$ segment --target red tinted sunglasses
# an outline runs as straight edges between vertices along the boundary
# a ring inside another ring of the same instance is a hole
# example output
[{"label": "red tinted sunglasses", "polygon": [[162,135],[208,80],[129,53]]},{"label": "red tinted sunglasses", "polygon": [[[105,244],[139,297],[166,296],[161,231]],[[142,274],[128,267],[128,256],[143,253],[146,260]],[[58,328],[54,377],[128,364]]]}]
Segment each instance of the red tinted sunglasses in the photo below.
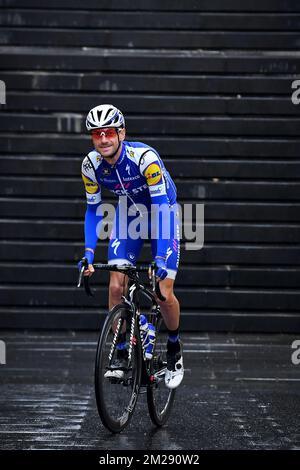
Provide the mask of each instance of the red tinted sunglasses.
[{"label": "red tinted sunglasses", "polygon": [[114,128],[106,128],[102,129],[96,129],[91,131],[91,134],[93,138],[99,139],[103,136],[106,138],[112,138],[116,136],[116,129]]}]

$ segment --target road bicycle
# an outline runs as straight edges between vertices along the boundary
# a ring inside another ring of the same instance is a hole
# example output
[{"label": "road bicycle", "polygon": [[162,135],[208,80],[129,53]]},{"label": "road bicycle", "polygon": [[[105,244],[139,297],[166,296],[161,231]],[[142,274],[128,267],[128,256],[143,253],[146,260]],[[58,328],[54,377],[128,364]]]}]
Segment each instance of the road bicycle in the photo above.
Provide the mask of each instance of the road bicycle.
[{"label": "road bicycle", "polygon": [[[119,272],[128,276],[128,283],[127,294],[122,297],[122,302],[111,309],[107,316],[99,338],[95,363],[95,390],[97,406],[100,417],[105,427],[115,434],[122,431],[130,422],[140,393],[146,393],[149,413],[153,423],[159,427],[165,424],[171,412],[176,390],[166,388],[164,379],[167,366],[166,351],[167,335],[157,298],[164,302],[155,274],[155,264],[140,266],[99,264],[95,263],[93,266],[95,270],[102,270]],[[152,359],[147,359],[145,355],[146,350],[140,326],[140,295],[147,298],[151,304],[147,317],[149,322],[153,324],[156,332],[155,336],[153,354]],[[105,377],[106,372],[113,369],[112,365],[117,356],[117,344],[121,340],[126,341],[128,357],[126,367],[122,368],[124,373],[122,378],[109,378]],[[78,283],[79,288],[83,277],[85,290],[88,295],[93,295],[89,285],[89,276],[83,276],[83,272],[89,265],[84,257]],[[148,272],[151,291],[141,280],[139,275],[144,272]]]}]

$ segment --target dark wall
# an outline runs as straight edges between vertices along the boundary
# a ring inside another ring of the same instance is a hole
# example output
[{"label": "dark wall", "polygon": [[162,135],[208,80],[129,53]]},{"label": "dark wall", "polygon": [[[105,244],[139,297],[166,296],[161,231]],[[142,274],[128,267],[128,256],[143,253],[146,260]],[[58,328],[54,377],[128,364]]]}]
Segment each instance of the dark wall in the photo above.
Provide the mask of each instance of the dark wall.
[{"label": "dark wall", "polygon": [[[299,268],[300,262],[299,107],[291,102],[292,81],[300,75],[299,37],[300,21],[300,3],[286,0],[268,0],[142,1],[54,0],[50,2],[31,0],[0,0],[0,77],[7,85],[7,104],[0,106],[0,193],[1,228],[0,239],[0,327],[97,327],[107,304],[107,275],[97,276],[97,297],[91,301],[75,287],[77,272],[74,266],[83,253],[83,219],[85,202],[80,175],[80,162],[91,147],[84,126],[84,118],[90,108],[102,102],[112,103],[122,109],[127,117],[128,139],[143,141],[156,147],[161,154],[178,187],[179,202],[205,203],[205,245],[201,251],[183,251],[176,291],[182,306],[182,325],[190,329],[219,330],[300,331],[300,314]],[[99,243],[97,259],[106,260],[107,243]]]}]

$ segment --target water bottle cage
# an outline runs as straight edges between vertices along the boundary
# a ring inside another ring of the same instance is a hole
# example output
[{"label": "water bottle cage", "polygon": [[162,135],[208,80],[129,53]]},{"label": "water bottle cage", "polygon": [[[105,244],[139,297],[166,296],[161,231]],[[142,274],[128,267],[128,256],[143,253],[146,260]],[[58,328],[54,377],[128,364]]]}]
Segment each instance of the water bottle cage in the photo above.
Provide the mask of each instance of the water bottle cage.
[{"label": "water bottle cage", "polygon": [[150,323],[149,324],[145,315],[141,314],[139,319],[140,323],[140,335],[142,343],[143,355],[145,360],[152,359],[154,347],[155,339],[155,330],[154,326]]},{"label": "water bottle cage", "polygon": [[151,359],[153,354],[154,347],[155,341],[155,336],[149,334],[149,330],[145,331],[142,330],[141,333],[142,337],[142,341],[143,353],[145,359]]},{"label": "water bottle cage", "polygon": [[149,333],[148,331],[144,331],[141,327],[140,332],[140,333],[142,341],[142,346],[144,350],[145,350],[148,345]]}]

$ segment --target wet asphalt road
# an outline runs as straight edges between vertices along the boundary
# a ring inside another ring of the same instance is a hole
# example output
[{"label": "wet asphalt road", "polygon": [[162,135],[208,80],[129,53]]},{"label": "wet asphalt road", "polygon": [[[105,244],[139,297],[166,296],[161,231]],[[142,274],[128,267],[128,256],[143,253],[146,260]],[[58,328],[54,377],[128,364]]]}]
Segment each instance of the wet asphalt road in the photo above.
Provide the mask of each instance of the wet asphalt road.
[{"label": "wet asphalt road", "polygon": [[293,365],[291,358],[293,351],[291,344],[296,339],[300,340],[300,335],[291,335],[219,334],[194,333],[182,335],[186,373],[183,384],[178,390],[173,411],[167,425],[157,430],[150,421],[145,395],[141,395],[130,425],[120,435],[112,435],[103,427],[97,414],[93,384],[93,370],[97,336],[96,332],[73,332],[1,331],[0,337],[6,344],[6,365],[0,365],[0,449],[38,449],[157,450],[248,449],[300,449],[300,365]]}]

